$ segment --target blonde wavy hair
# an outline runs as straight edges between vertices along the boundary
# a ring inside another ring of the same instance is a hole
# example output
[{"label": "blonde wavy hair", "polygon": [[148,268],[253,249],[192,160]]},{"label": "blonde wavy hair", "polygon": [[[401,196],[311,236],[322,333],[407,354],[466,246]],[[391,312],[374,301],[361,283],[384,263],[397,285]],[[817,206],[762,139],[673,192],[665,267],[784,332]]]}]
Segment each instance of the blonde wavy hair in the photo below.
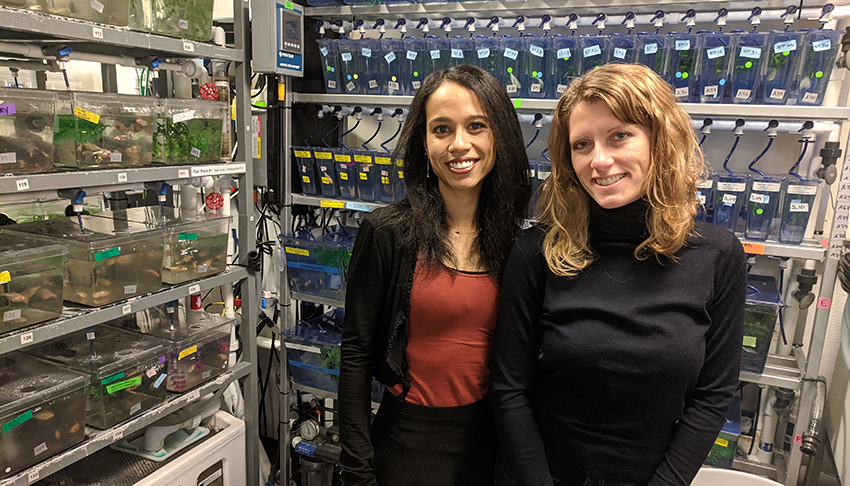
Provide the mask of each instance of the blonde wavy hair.
[{"label": "blonde wavy hair", "polygon": [[550,270],[558,276],[575,276],[593,261],[593,251],[589,244],[589,195],[580,184],[572,164],[569,125],[570,114],[583,101],[603,100],[619,121],[647,126],[650,130],[650,166],[643,187],[644,199],[648,202],[647,225],[649,237],[635,249],[635,258],[643,260],[653,255],[660,260],[664,256],[675,261],[675,255],[684,245],[687,237],[693,232],[696,209],[696,184],[704,179],[705,161],[692,128],[691,119],[676,102],[670,86],[653,71],[642,65],[609,64],[598,68],[572,82],[556,106],[548,142],[552,161],[552,173],[542,188],[536,212],[545,232],[544,253]]}]

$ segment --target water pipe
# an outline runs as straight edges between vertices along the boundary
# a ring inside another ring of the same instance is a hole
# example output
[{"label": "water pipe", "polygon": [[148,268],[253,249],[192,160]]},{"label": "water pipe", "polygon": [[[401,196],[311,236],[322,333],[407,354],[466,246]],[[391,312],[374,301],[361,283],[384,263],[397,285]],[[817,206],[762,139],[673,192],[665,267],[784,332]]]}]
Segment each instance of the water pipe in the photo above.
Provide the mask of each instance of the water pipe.
[{"label": "water pipe", "polygon": [[540,28],[544,31],[543,37],[547,37],[551,28],[551,16],[547,15],[543,15],[541,19],[541,22],[539,28]]},{"label": "water pipe", "polygon": [[521,38],[525,30],[525,25],[526,19],[524,16],[520,15],[521,16],[517,16],[512,26],[512,27],[517,28],[519,35]]},{"label": "water pipe", "polygon": [[807,151],[808,146],[813,136],[813,122],[807,120],[803,125],[803,127],[798,131],[803,133],[801,143],[802,141],[802,149],[799,157],[793,166],[789,169],[788,174],[797,177],[801,181],[805,179],[795,172],[800,164]]},{"label": "water pipe", "polygon": [[760,435],[758,450],[756,451],[755,460],[765,464],[771,464],[775,439],[777,435],[777,425],[778,419],[782,412],[790,406],[794,399],[795,394],[793,390],[778,388],[776,389],[768,388],[768,390],[773,390],[774,394],[768,398],[766,406],[762,408],[763,415],[762,424],[762,431]]},{"label": "water pipe", "polygon": [[832,20],[832,16],[831,13],[835,10],[834,4],[828,3],[823,6],[819,20],[820,25],[818,30],[823,30],[826,24]]},{"label": "water pipe", "polygon": [[496,37],[499,30],[499,24],[500,20],[498,16],[492,16],[486,28],[490,28],[492,32],[492,37]]},{"label": "water pipe", "polygon": [[325,33],[324,25],[323,21],[320,20],[316,22],[315,31],[316,32],[318,33],[320,37],[323,37]]},{"label": "water pipe", "polygon": [[472,38],[474,37],[475,27],[475,23],[476,19],[473,17],[468,17],[464,25],[464,29],[465,27],[469,33],[469,37]]},{"label": "water pipe", "polygon": [[[377,28],[379,31],[379,39],[383,38],[386,32],[385,27],[385,21],[382,19],[377,19],[375,23],[372,28],[374,30]],[[364,29],[365,28],[361,27],[361,35],[363,35]]]},{"label": "water pipe", "polygon": [[[828,122],[814,122],[812,129],[812,133],[819,134],[826,134],[840,128],[839,124]],[[800,130],[800,123],[780,122],[777,127],[777,131],[781,133],[797,134]],[[734,130],[736,127],[736,122],[731,120],[721,120],[713,119],[713,123],[711,127],[718,130]],[[744,126],[743,131],[763,131],[763,125],[752,123]],[[692,124],[695,130],[701,130],[704,123],[693,119]]]},{"label": "water pipe", "polygon": [[533,118],[532,124],[536,127],[535,133],[531,140],[525,147],[526,150],[535,142],[540,132],[543,125],[543,115],[540,113],[536,113]]},{"label": "water pipe", "polygon": [[[332,148],[326,143],[325,139],[332,133],[341,125],[342,121],[342,117],[338,115],[338,121],[334,128],[329,131],[326,135],[321,138],[321,143],[327,148]],[[337,105],[330,114],[336,115],[343,108]]]},{"label": "water pipe", "polygon": [[11,69],[25,70],[38,71],[57,72],[61,71],[56,60],[48,60],[45,59],[37,61],[7,60],[0,60],[0,67],[5,67]]},{"label": "water pipe", "polygon": [[400,32],[400,39],[403,39],[405,35],[407,32],[406,24],[406,20],[402,18],[400,20],[399,18],[394,28],[395,30],[399,30]]},{"label": "water pipe", "polygon": [[728,163],[732,155],[735,151],[737,147],[741,137],[743,134],[743,126],[745,125],[745,121],[742,119],[738,119],[735,123],[736,126],[732,133],[735,135],[735,140],[730,151],[726,157],[723,164],[723,168],[727,171],[730,176],[734,176],[734,174],[728,167]]},{"label": "water pipe", "polygon": [[[231,217],[232,212],[231,203],[232,182],[229,176],[225,176],[218,179],[215,184],[220,188],[220,193],[224,196],[221,212],[222,217],[227,218]],[[230,283],[221,286],[222,297],[225,304],[225,317],[231,319],[235,318],[234,306],[233,285]],[[232,264],[236,250],[234,237],[229,235],[228,240],[226,261],[228,265]],[[232,349],[236,348],[239,344],[234,344],[235,338],[235,326],[231,328],[231,339]]]},{"label": "water pipe", "polygon": [[417,29],[421,29],[423,33],[423,37],[427,36],[429,32],[429,27],[428,25],[429,21],[428,19],[423,17],[424,18],[420,18],[418,23],[416,26]]},{"label": "water pipe", "polygon": [[445,31],[445,38],[449,38],[450,36],[452,19],[448,17],[444,17],[442,20],[440,27],[441,28]]},{"label": "water pipe", "polygon": [[403,124],[405,118],[407,114],[407,110],[400,108],[396,108],[392,114],[391,113],[391,118],[398,117],[398,127],[394,134],[388,139],[381,143],[380,145],[387,153],[391,153],[391,150],[386,147],[386,143],[387,144],[395,139],[399,134]]},{"label": "water pipe", "polygon": [[768,132],[769,141],[767,145],[761,153],[749,164],[748,168],[749,170],[758,174],[762,177],[767,177],[767,175],[761,171],[755,168],[754,166],[766,153],[769,150],[778,134],[777,130],[778,124],[779,124],[777,120],[770,120],[768,127],[763,130]]},{"label": "water pipe", "polygon": [[579,16],[573,13],[569,15],[566,22],[566,27],[572,31],[570,35],[574,35],[578,27]]}]

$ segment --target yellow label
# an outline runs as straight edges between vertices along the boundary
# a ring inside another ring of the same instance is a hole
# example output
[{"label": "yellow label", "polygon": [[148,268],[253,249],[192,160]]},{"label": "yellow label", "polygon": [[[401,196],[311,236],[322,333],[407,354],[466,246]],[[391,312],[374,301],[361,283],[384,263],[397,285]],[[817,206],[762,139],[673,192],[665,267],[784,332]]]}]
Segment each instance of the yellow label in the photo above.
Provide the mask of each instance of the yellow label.
[{"label": "yellow label", "polygon": [[328,152],[319,152],[317,151],[313,153],[316,159],[328,160],[332,160],[332,153]]},{"label": "yellow label", "polygon": [[322,200],[320,203],[320,207],[329,208],[344,208],[346,204],[342,201]]},{"label": "yellow label", "polygon": [[321,183],[326,185],[331,184],[329,177],[322,177],[321,179]]},{"label": "yellow label", "polygon": [[743,339],[743,346],[748,347],[756,347],[757,343],[757,338],[753,336],[744,336]]},{"label": "yellow label", "polygon": [[381,181],[383,185],[387,185],[390,183],[389,179],[390,178],[386,176],[382,176],[381,179]]},{"label": "yellow label", "polygon": [[404,160],[402,159],[396,159],[396,165],[399,167],[404,167]]},{"label": "yellow label", "polygon": [[361,180],[367,180],[368,178],[368,174],[366,173],[360,173],[359,175]]},{"label": "yellow label", "polygon": [[728,447],[729,443],[728,440],[723,439],[718,437],[714,444],[716,444],[722,447]]},{"label": "yellow label", "polygon": [[350,163],[351,161],[351,157],[350,155],[340,154],[334,154],[334,159],[338,162]]},{"label": "yellow label", "polygon": [[389,157],[375,157],[376,163],[380,165],[390,165],[391,163],[391,158]]},{"label": "yellow label", "polygon": [[302,176],[302,180],[303,182],[308,184],[310,183],[310,179],[309,176]]},{"label": "yellow label", "polygon": [[355,154],[354,157],[355,162],[362,163],[371,163],[372,161],[372,156],[360,155]]},{"label": "yellow label", "polygon": [[398,175],[399,179],[404,179],[404,175],[403,171],[398,171]]},{"label": "yellow label", "polygon": [[100,115],[90,112],[78,107],[74,107],[74,115],[79,118],[89,121],[93,123],[98,124],[100,120]]},{"label": "yellow label", "polygon": [[4,272],[0,272],[0,284],[10,282],[11,278],[10,273],[9,271],[2,271]]},{"label": "yellow label", "polygon": [[178,357],[178,361],[197,352],[197,345],[195,345],[180,352]]},{"label": "yellow label", "polygon": [[310,256],[310,255],[309,251],[305,249],[289,247],[285,247],[285,252],[291,254],[299,255],[304,256]]},{"label": "yellow label", "polygon": [[339,174],[339,178],[342,180],[348,180],[348,174],[344,172],[342,172]]},{"label": "yellow label", "polygon": [[285,83],[280,83],[278,86],[278,100],[283,100],[285,99],[286,87]]},{"label": "yellow label", "polygon": [[297,150],[293,152],[297,158],[310,158],[311,156],[310,152],[308,151],[301,151]]}]

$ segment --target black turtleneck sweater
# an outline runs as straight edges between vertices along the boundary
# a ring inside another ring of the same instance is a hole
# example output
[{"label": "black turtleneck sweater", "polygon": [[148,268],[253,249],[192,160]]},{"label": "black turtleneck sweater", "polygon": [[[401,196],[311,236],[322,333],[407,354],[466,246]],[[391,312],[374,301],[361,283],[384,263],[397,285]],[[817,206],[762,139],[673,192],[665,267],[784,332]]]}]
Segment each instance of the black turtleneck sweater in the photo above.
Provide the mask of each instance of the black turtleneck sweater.
[{"label": "black turtleneck sweater", "polygon": [[745,255],[740,243],[730,232],[715,225],[697,223],[695,234],[677,254],[679,261],[652,257],[639,261],[633,251],[645,237],[645,203],[641,201],[613,210],[605,210],[591,202],[590,245],[597,258],[575,278],[557,277],[548,268],[542,249],[544,234],[540,228],[527,229],[518,238],[506,266],[495,335],[491,395],[501,444],[496,485],[561,486],[581,485],[586,477],[652,485],[689,485],[707,455],[723,423],[725,411],[735,392],[740,360],[746,283]]}]

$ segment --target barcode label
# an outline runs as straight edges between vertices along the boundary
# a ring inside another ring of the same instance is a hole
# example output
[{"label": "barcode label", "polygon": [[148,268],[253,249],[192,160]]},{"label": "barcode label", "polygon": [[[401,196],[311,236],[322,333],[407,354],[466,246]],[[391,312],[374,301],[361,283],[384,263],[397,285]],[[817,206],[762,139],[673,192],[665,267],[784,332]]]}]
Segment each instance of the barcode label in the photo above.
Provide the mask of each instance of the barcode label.
[{"label": "barcode label", "polygon": [[740,57],[754,59],[758,59],[761,57],[762,49],[755,47],[741,47]]},{"label": "barcode label", "polygon": [[[198,265],[197,269],[197,273],[207,273],[208,271],[208,265],[204,264],[200,265]],[[325,179],[327,179],[328,178],[323,178],[323,183]],[[324,184],[328,184],[330,182],[328,182]]]},{"label": "barcode label", "polygon": [[697,189],[698,188],[705,189],[709,189],[713,187],[713,181],[709,179],[702,182],[696,184]]},{"label": "barcode label", "polygon": [[719,46],[721,47],[711,48],[706,50],[706,52],[708,59],[714,59],[725,56],[725,49],[723,46]]},{"label": "barcode label", "polygon": [[653,42],[654,43],[646,44],[644,47],[644,54],[648,55],[649,54],[653,54],[657,53],[658,49],[658,44]]},{"label": "barcode label", "polygon": [[179,27],[180,29],[184,29],[185,30],[189,28],[189,24],[188,20],[181,19],[178,21]]},{"label": "barcode label", "polygon": [[761,191],[766,192],[779,192],[781,188],[781,183],[757,182],[753,182],[753,190]]},{"label": "barcode label", "polygon": [[583,54],[586,58],[595,56],[601,54],[601,47],[598,45],[592,45],[594,46],[590,46],[583,49]]},{"label": "barcode label", "polygon": [[816,195],[818,187],[817,185],[808,186],[800,185],[789,185],[787,189],[787,194],[802,195]]},{"label": "barcode label", "polygon": [[320,47],[320,52],[322,56],[322,57],[326,57],[329,51],[328,48],[324,47],[322,47],[321,49]]}]

